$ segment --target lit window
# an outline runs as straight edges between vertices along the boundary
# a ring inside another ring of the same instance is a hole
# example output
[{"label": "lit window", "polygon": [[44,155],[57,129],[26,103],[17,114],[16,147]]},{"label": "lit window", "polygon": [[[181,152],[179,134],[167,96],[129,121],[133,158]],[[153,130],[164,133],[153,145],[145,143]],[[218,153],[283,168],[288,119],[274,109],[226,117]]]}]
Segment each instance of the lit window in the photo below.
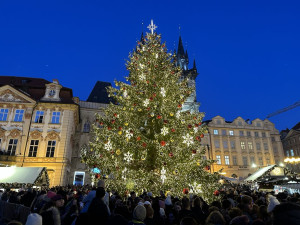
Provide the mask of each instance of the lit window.
[{"label": "lit window", "polygon": [[289,151],[287,149],[286,154],[288,158],[289,156]]},{"label": "lit window", "polygon": [[214,135],[218,135],[218,130],[214,130]]},{"label": "lit window", "polygon": [[35,121],[33,122],[38,123],[43,123],[44,113],[44,111],[38,111],[36,112]]},{"label": "lit window", "polygon": [[17,122],[22,122],[23,118],[24,112],[23,108],[22,110],[18,109],[17,109],[15,113],[14,121]]},{"label": "lit window", "polygon": [[233,136],[234,135],[234,131],[230,130],[229,133],[230,136]]},{"label": "lit window", "polygon": [[292,148],[290,151],[290,156],[294,156],[294,152]]},{"label": "lit window", "polygon": [[215,146],[215,148],[220,148],[220,144],[219,140],[215,140],[214,142]]},{"label": "lit window", "polygon": [[18,140],[19,139],[10,139],[9,142],[7,153],[9,155],[10,155],[14,156],[16,151]]},{"label": "lit window", "polygon": [[268,143],[264,143],[264,150],[268,150]]},{"label": "lit window", "polygon": [[237,165],[238,164],[237,161],[237,157],[235,156],[232,157],[233,161],[233,165]]},{"label": "lit window", "polygon": [[252,150],[253,148],[252,142],[248,142],[248,149]]},{"label": "lit window", "polygon": [[241,142],[240,145],[241,143],[241,149],[245,149],[246,147],[245,146],[245,142]]},{"label": "lit window", "polygon": [[243,158],[243,164],[244,166],[248,166],[248,159],[245,155]]},{"label": "lit window", "polygon": [[30,145],[28,157],[36,157],[38,148],[39,140],[31,140]]},{"label": "lit window", "polygon": [[52,114],[52,118],[51,123],[57,124],[60,123],[60,112],[53,112]]},{"label": "lit window", "polygon": [[8,109],[0,109],[0,121],[7,121],[8,111]]},{"label": "lit window", "polygon": [[230,165],[229,156],[225,156],[225,165]]},{"label": "lit window", "polygon": [[223,147],[226,149],[228,149],[228,142],[227,141],[223,141]]},{"label": "lit window", "polygon": [[239,131],[240,136],[244,136],[244,132],[243,131]]},{"label": "lit window", "polygon": [[46,157],[54,157],[55,148],[56,146],[56,141],[48,141],[47,151],[46,153]]},{"label": "lit window", "polygon": [[257,150],[261,150],[261,146],[260,143],[256,143],[256,148]]},{"label": "lit window", "polygon": [[221,156],[220,155],[216,155],[217,164],[220,165],[221,165]]}]

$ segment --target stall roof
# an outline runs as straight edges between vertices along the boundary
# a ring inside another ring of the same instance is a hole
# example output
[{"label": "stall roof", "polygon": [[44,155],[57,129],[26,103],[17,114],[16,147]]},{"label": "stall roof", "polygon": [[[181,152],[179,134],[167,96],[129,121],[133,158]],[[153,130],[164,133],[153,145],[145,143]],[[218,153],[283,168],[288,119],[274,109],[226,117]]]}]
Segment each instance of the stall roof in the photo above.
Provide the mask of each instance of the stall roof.
[{"label": "stall roof", "polygon": [[37,183],[49,185],[47,173],[45,167],[0,167],[0,184],[29,184],[36,185]]},{"label": "stall roof", "polygon": [[269,170],[275,167],[277,165],[269,165],[271,166],[264,167],[260,169],[254,173],[250,176],[245,179],[244,182],[252,182],[256,180],[263,175]]}]

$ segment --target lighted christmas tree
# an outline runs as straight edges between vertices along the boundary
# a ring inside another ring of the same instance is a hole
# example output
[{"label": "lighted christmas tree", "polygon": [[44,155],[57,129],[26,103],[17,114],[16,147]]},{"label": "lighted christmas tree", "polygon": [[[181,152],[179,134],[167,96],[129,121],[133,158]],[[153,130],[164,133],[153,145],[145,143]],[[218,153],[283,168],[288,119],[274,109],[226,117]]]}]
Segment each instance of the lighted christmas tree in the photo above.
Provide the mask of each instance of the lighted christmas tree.
[{"label": "lighted christmas tree", "polygon": [[99,171],[93,176],[97,178],[107,177],[107,188],[121,192],[134,190],[140,193],[143,189],[156,193],[160,190],[169,191],[175,195],[182,195],[184,189],[198,193],[208,200],[212,199],[214,190],[218,187],[218,175],[208,173],[207,168],[212,162],[203,158],[204,150],[200,143],[207,129],[202,123],[203,113],[193,113],[186,111],[182,111],[182,105],[193,90],[188,87],[188,78],[181,79],[182,72],[180,68],[175,66],[175,56],[167,52],[165,44],[161,44],[161,36],[154,33],[152,29],[140,43],[139,41],[136,49],[129,57],[127,64],[129,75],[126,82],[115,81],[116,88],[109,88],[110,97],[115,100],[105,110],[105,116],[98,115],[97,124],[94,128],[94,139],[90,144],[90,149],[82,151],[82,159],[91,169],[99,167]]}]

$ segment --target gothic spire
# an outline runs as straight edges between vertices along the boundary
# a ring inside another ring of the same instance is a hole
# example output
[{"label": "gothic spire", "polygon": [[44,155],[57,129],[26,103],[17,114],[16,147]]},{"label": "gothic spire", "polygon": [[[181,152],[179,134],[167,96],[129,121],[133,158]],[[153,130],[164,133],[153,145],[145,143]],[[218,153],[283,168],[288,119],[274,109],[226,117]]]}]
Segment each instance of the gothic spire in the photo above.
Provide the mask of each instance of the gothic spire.
[{"label": "gothic spire", "polygon": [[140,42],[143,44],[145,44],[145,41],[143,31],[141,34]]},{"label": "gothic spire", "polygon": [[187,49],[185,53],[185,57],[188,61],[188,56]]},{"label": "gothic spire", "polygon": [[193,64],[193,69],[196,69],[197,71],[196,65],[195,58]]},{"label": "gothic spire", "polygon": [[185,55],[183,46],[181,36],[179,36],[179,41],[178,45],[177,56],[184,56]]}]

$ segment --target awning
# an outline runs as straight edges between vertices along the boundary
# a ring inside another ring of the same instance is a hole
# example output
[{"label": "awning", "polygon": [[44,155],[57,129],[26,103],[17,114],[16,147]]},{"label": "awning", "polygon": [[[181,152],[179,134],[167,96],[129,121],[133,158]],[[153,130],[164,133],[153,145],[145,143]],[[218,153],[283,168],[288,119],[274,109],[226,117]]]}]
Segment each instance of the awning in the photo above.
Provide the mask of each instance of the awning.
[{"label": "awning", "polygon": [[26,186],[49,186],[49,181],[46,169],[45,167],[0,167],[0,186],[3,187],[14,187],[16,188]]},{"label": "awning", "polygon": [[256,180],[260,177],[262,176],[268,171],[276,166],[277,165],[269,165],[271,166],[264,167],[260,169],[254,173],[250,176],[245,179],[244,182],[252,182]]}]

